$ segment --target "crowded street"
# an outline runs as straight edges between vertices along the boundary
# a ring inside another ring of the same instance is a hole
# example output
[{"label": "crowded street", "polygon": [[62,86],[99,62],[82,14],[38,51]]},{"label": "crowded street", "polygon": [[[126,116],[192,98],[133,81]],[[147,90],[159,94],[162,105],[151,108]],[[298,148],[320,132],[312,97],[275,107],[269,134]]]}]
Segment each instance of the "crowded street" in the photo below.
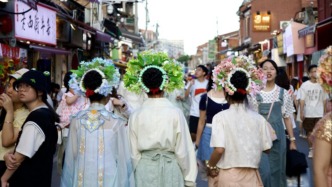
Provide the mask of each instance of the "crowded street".
[{"label": "crowded street", "polygon": [[0,187],[328,187],[332,186],[332,0],[227,0],[209,0],[203,1],[177,0],[0,0]]}]

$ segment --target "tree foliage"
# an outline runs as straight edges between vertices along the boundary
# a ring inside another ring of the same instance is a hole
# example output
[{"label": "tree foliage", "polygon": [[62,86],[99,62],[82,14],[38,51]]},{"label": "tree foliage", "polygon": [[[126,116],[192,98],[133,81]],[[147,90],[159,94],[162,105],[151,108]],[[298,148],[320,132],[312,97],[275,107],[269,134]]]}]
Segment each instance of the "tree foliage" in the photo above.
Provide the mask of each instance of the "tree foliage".
[{"label": "tree foliage", "polygon": [[191,57],[188,55],[183,55],[181,56],[176,60],[182,63],[185,63],[191,60]]}]

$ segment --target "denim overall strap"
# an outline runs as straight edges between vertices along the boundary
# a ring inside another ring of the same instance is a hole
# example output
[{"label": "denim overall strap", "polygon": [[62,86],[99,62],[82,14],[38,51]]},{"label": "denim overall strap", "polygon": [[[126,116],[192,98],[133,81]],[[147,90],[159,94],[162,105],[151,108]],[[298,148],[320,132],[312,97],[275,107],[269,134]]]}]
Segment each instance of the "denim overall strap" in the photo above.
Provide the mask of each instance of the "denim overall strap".
[{"label": "denim overall strap", "polygon": [[[271,125],[275,131],[278,139],[274,141],[271,149],[269,155],[263,153],[259,169],[262,179],[264,186],[271,187],[286,187],[286,173],[285,175],[286,167],[286,142],[285,129],[283,123],[283,113],[282,115],[283,99],[284,89],[280,88],[278,100],[275,101],[272,109],[271,114],[268,120]],[[266,118],[271,107],[272,103],[259,103],[259,113]]]}]

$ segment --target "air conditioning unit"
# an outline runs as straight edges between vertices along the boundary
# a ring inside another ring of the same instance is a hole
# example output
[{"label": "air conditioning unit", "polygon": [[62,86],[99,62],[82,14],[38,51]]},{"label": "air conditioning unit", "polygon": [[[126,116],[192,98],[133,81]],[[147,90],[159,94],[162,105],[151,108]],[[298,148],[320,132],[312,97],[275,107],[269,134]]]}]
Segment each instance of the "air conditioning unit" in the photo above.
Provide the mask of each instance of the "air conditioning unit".
[{"label": "air conditioning unit", "polygon": [[280,29],[284,30],[290,25],[290,21],[280,21]]}]

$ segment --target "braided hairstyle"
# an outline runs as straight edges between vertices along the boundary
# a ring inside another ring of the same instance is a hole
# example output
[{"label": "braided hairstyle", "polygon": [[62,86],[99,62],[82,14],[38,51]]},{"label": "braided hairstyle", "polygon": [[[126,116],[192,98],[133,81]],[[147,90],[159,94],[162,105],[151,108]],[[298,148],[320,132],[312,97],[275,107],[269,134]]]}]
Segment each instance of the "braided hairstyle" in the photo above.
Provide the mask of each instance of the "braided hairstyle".
[{"label": "braided hairstyle", "polygon": [[162,72],[158,69],[151,67],[144,72],[142,76],[142,81],[145,86],[150,89],[150,92],[146,94],[150,95],[154,95],[162,93],[163,91],[159,89],[159,88],[162,83],[163,79],[162,75],[163,76]]},{"label": "braided hairstyle", "polygon": [[229,95],[227,94],[226,98],[229,103],[241,103],[246,100],[246,92],[244,92],[249,83],[249,80],[247,76],[244,72],[240,71],[236,71],[232,76],[230,80],[230,83],[233,84],[237,91],[235,91],[233,95]]}]

